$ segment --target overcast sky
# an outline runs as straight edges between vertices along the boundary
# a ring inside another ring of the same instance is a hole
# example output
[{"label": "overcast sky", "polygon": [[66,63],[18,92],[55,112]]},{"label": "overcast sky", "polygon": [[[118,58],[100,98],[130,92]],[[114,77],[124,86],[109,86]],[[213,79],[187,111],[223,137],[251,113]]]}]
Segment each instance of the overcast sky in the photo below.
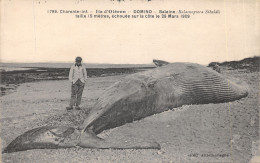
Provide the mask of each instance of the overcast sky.
[{"label": "overcast sky", "polygon": [[[23,0],[3,0],[1,14],[2,18],[1,23],[1,62],[73,62],[76,56],[81,56],[85,63],[111,63],[122,64],[126,63],[141,64],[151,63],[153,59],[159,59],[171,62],[193,62],[203,64],[207,64],[212,61],[238,60],[248,57],[259,55],[260,36],[259,31],[259,14],[259,1],[255,0],[231,0],[226,1],[196,0],[185,1],[177,0],[155,0],[148,2],[144,0],[121,2],[112,2],[109,0],[98,0],[94,1],[90,0],[40,0],[35,1]],[[110,9],[132,11],[138,9],[150,9],[156,12],[159,10],[195,10],[204,11],[207,9],[216,10],[220,10],[220,14],[204,14],[192,15],[190,19],[79,19],[75,18],[74,14],[50,14],[46,12],[51,9],[62,10],[86,10],[95,12],[96,9],[103,10]]]}]

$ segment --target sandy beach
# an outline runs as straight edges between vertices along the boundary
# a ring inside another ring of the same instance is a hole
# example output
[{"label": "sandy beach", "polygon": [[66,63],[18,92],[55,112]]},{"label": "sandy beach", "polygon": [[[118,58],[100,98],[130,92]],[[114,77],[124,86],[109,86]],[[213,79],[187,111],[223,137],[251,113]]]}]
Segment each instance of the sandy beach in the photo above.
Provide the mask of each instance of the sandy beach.
[{"label": "sandy beach", "polygon": [[[249,93],[248,97],[232,102],[226,103],[183,106],[160,114],[154,115],[133,123],[129,123],[123,126],[102,132],[99,136],[108,139],[118,139],[126,141],[133,139],[149,139],[157,141],[161,146],[161,150],[157,150],[147,149],[143,150],[130,149],[126,150],[98,149],[71,148],[67,149],[41,149],[18,152],[6,154],[2,154],[2,162],[111,162],[248,162],[256,152],[255,145],[259,135],[258,131],[259,125],[259,72],[249,72],[245,69],[235,70],[226,69],[222,69],[222,74],[229,78],[246,83],[249,87]],[[89,78],[86,84],[82,100],[82,110],[69,112],[65,110],[70,98],[70,84],[68,80],[60,80],[42,81],[20,84],[14,92],[0,97],[1,103],[1,134],[2,148],[6,147],[11,141],[21,134],[29,130],[40,126],[51,125],[67,125],[75,127],[81,124],[98,97],[104,90],[128,74],[115,76],[99,77]]]}]

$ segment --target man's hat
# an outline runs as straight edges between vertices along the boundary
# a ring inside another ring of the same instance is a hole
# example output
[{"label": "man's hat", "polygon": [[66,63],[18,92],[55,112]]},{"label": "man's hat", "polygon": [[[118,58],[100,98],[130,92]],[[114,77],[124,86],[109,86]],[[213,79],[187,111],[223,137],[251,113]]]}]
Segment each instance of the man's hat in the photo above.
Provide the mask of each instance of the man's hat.
[{"label": "man's hat", "polygon": [[82,58],[80,57],[76,57],[75,61],[77,62],[81,62],[82,60]]}]

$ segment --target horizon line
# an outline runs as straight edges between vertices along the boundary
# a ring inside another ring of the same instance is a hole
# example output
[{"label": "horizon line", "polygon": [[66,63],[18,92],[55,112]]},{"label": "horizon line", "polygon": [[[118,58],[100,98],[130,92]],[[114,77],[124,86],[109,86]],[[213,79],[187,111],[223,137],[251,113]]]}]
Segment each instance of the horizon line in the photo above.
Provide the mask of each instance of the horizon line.
[{"label": "horizon line", "polygon": [[[35,64],[40,63],[38,64],[47,63],[61,63],[72,64],[75,62],[65,61],[44,61],[40,62],[42,61],[32,62],[23,62],[17,61],[19,62],[15,61],[14,62],[8,61],[0,61],[0,64],[5,63],[3,64],[9,63],[13,63],[22,64],[22,63],[26,64],[30,64],[31,63]],[[83,64],[109,64],[118,65],[122,64],[127,65],[127,64],[129,65],[133,64],[137,65],[146,64],[153,64],[153,61],[149,62],[151,63],[106,63],[108,62],[103,63],[89,62],[91,63],[87,62],[83,62]],[[210,61],[208,64],[212,62],[220,62],[218,63],[227,62],[236,61],[240,61],[247,58],[251,58],[260,57],[260,56],[256,55],[251,55],[253,56],[243,58],[243,59],[232,60],[218,61]],[[166,60],[161,60],[164,61]]]}]

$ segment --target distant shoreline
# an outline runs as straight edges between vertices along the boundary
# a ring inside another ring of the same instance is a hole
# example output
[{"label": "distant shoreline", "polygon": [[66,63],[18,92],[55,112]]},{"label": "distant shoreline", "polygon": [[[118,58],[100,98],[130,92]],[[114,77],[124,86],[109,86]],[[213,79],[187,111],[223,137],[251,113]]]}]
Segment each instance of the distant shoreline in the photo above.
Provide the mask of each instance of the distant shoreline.
[{"label": "distant shoreline", "polygon": [[[1,62],[0,67],[9,67],[26,68],[70,68],[73,63],[9,63],[5,62],[7,63],[2,63]],[[83,63],[86,68],[134,68],[151,67],[155,67],[155,65],[151,63],[152,64],[93,64]]]}]

